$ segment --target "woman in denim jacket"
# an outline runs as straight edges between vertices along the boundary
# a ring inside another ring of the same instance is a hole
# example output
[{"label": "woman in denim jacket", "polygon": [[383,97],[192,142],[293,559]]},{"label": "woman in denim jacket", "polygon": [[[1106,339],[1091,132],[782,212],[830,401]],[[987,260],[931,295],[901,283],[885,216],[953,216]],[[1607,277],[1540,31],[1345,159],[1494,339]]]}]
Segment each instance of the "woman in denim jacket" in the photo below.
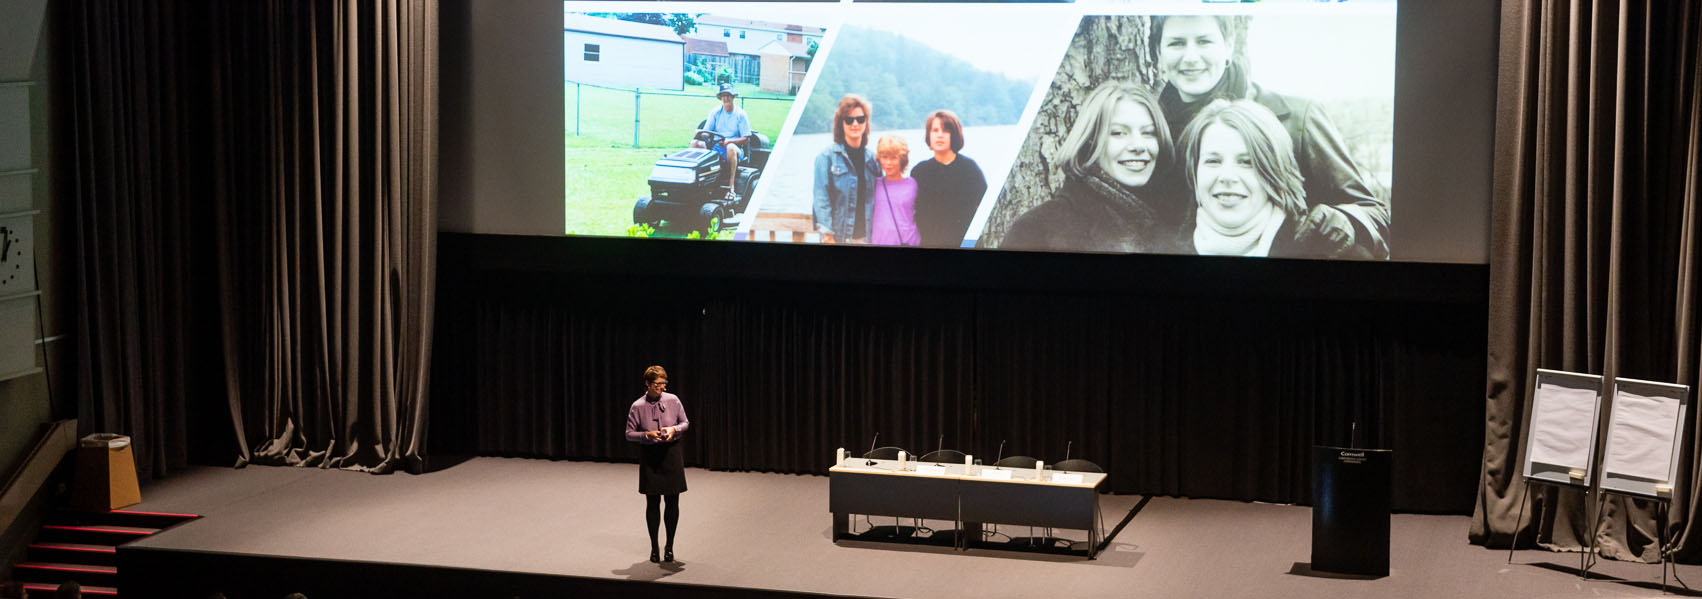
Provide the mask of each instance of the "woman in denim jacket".
[{"label": "woman in denim jacket", "polygon": [[873,212],[873,187],[881,176],[879,162],[869,148],[871,107],[866,99],[856,94],[848,94],[839,101],[833,121],[834,143],[823,150],[817,157],[814,164],[813,218],[816,230],[821,233],[823,242],[848,241],[854,243],[867,243]]}]

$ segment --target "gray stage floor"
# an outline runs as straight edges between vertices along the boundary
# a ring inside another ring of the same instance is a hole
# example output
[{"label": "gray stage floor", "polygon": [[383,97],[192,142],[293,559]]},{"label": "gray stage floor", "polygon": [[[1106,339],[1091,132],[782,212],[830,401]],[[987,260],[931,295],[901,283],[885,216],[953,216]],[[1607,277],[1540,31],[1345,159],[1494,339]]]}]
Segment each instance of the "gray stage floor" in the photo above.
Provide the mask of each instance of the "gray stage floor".
[{"label": "gray stage floor", "polygon": [[[1659,566],[1602,561],[1596,571],[1610,579],[1581,580],[1573,573],[1578,555],[1520,550],[1510,566],[1506,553],[1467,544],[1465,516],[1397,515],[1393,521],[1392,574],[1377,580],[1327,579],[1290,573],[1309,558],[1310,508],[1210,500],[1155,498],[1133,517],[1097,560],[992,550],[953,551],[948,548],[851,541],[831,543],[827,477],[689,470],[676,551],[680,564],[658,566],[648,562],[642,500],[631,464],[478,458],[442,471],[418,476],[264,467],[242,469],[194,468],[145,486],[138,510],[198,513],[205,517],[137,543],[150,547],[440,566],[805,592],[891,597],[1658,597]],[[1116,526],[1140,501],[1139,496],[1101,496],[1108,526]],[[1702,566],[1680,566],[1679,576],[1702,584]],[[1006,527],[1000,531],[1026,535],[1026,527]]]}]

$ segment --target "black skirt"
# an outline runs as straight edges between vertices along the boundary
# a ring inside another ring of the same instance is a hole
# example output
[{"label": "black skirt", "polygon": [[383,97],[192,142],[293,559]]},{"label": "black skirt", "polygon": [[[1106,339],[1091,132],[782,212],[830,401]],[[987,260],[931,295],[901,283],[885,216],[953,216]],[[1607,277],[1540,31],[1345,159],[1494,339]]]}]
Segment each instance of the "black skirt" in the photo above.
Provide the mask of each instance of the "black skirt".
[{"label": "black skirt", "polygon": [[639,492],[648,495],[666,495],[682,493],[687,490],[683,461],[683,451],[678,442],[666,442],[641,446],[642,452],[639,468]]}]

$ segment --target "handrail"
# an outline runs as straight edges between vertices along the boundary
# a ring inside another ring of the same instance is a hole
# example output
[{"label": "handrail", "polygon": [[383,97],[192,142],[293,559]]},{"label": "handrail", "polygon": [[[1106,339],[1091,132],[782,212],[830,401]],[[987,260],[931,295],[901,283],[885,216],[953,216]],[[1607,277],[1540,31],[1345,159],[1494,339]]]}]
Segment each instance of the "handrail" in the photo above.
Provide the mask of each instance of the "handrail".
[{"label": "handrail", "polygon": [[0,487],[0,532],[10,528],[62,460],[77,444],[77,419],[55,421],[38,441],[23,461],[8,478],[4,487]]}]

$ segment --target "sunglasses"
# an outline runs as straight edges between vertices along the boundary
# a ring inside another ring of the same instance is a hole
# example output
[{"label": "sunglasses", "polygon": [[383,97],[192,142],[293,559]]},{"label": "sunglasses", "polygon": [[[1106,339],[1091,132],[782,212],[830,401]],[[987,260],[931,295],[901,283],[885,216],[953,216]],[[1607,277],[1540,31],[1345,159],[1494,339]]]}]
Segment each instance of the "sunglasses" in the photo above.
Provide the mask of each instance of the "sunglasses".
[{"label": "sunglasses", "polygon": [[851,116],[843,117],[842,121],[844,125],[862,124],[866,122],[868,117],[866,116]]}]

